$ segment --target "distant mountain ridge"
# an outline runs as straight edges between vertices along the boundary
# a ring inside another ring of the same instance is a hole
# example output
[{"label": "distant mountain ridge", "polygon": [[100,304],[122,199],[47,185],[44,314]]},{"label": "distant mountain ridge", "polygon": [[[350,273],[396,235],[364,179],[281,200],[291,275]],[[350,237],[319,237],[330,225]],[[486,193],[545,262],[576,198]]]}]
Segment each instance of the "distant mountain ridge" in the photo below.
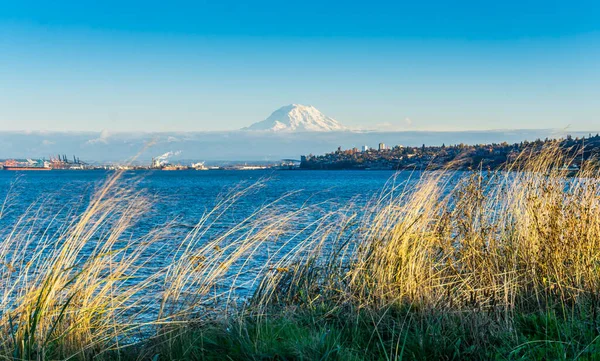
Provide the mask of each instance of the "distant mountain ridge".
[{"label": "distant mountain ridge", "polygon": [[273,112],[267,119],[253,124],[243,129],[244,130],[283,132],[327,132],[348,130],[341,123],[334,119],[325,115],[313,106],[309,105],[293,104],[282,107]]}]

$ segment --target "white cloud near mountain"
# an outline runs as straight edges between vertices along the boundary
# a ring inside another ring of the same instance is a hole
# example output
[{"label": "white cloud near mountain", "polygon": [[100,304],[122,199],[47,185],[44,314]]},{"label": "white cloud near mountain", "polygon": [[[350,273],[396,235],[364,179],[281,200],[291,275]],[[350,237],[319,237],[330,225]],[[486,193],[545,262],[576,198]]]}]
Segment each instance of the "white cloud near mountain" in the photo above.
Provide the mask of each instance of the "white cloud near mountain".
[{"label": "white cloud near mountain", "polygon": [[394,122],[385,122],[376,124],[373,130],[376,131],[402,131],[411,130],[414,124],[411,118],[407,117],[402,120]]},{"label": "white cloud near mountain", "polygon": [[110,132],[107,130],[105,129],[101,131],[99,137],[92,139],[88,140],[87,143],[88,144],[96,144],[100,143],[107,144],[110,137]]}]

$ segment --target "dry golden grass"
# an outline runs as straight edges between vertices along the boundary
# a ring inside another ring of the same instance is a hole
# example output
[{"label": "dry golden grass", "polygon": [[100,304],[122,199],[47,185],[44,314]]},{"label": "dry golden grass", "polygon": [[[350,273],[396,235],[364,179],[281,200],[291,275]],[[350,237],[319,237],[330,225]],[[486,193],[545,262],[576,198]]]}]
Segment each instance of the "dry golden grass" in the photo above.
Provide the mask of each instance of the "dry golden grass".
[{"label": "dry golden grass", "polygon": [[[339,243],[335,254],[344,254],[345,261],[334,264],[315,261],[326,258],[321,254],[309,265],[322,269],[320,277],[304,283],[315,287],[304,289],[305,293],[326,292],[329,297],[365,307],[384,307],[392,303],[406,303],[434,309],[493,308],[495,312],[509,313],[522,304],[543,308],[549,300],[576,304],[581,298],[595,302],[600,280],[600,181],[597,168],[587,162],[574,176],[563,167],[572,163],[558,147],[550,147],[541,154],[524,154],[506,171],[478,173],[434,172],[425,173],[416,186],[392,185],[367,210],[359,225],[344,236],[350,239]],[[263,284],[273,295],[280,286],[289,295],[297,294],[300,290],[289,291],[289,277],[281,277],[284,287],[274,281]],[[315,270],[307,270],[306,262],[295,262],[285,266],[300,274],[314,274]]]}]

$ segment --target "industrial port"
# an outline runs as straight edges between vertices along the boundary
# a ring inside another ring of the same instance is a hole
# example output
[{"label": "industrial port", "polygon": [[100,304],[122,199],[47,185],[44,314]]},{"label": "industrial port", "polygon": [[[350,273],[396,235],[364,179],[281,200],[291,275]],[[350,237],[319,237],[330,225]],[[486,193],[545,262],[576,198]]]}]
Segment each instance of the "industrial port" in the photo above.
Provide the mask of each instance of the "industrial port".
[{"label": "industrial port", "polygon": [[114,163],[104,164],[100,164],[82,161],[75,154],[71,159],[65,155],[58,155],[45,159],[0,159],[0,169],[8,171],[40,171],[63,170],[148,170],[173,171],[194,170],[199,171],[222,170],[250,170],[273,169],[295,169],[299,167],[299,161],[295,160],[287,159],[276,162],[252,163],[230,163],[223,165],[205,165],[205,162],[189,162],[188,164],[178,163],[171,163],[165,155],[153,157],[149,164]]}]

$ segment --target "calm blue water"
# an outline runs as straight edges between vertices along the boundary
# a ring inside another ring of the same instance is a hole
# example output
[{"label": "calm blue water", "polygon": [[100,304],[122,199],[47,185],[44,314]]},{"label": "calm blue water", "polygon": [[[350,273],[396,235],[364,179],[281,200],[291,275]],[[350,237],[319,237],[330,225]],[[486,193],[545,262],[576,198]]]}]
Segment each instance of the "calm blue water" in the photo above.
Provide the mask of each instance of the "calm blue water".
[{"label": "calm blue water", "polygon": [[[293,211],[306,206],[311,209],[303,220],[289,226],[300,229],[326,212],[351,203],[363,204],[379,194],[394,174],[390,171],[277,171],[258,170],[254,171],[132,171],[124,174],[122,183],[131,185],[152,199],[151,206],[126,235],[140,235],[169,224],[170,233],[164,244],[156,245],[167,250],[174,248],[190,231],[202,216],[213,208],[216,203],[234,189],[244,189],[262,180],[264,186],[254,190],[240,199],[214,224],[206,239],[235,225],[263,205],[269,204],[286,195],[285,199],[278,201],[278,209]],[[36,237],[51,234],[67,223],[84,209],[94,191],[113,173],[102,171],[69,171],[23,172],[0,171],[0,200],[6,200],[0,218],[0,238],[12,231],[23,214],[29,214],[19,227],[34,235],[29,247],[36,248]],[[172,259],[159,253],[153,260],[153,266],[160,267]],[[418,174],[407,172],[396,175],[396,182],[418,178]],[[259,264],[267,258],[265,254],[256,254],[252,262]]]},{"label": "calm blue water", "polygon": [[[166,275],[173,262],[181,258],[178,246],[182,245],[201,217],[232,190],[245,189],[260,181],[263,186],[243,196],[201,236],[192,249],[199,250],[205,243],[223,235],[262,206],[278,201],[276,208],[284,213],[303,209],[303,216],[286,225],[291,231],[286,231],[273,242],[268,242],[246,259],[238,259],[214,286],[215,293],[231,294],[242,299],[250,295],[257,285],[257,276],[263,274],[282,256],[310,237],[311,226],[326,213],[344,206],[358,213],[370,211],[364,204],[380,195],[390,183],[411,185],[417,182],[421,174],[412,172],[372,171],[278,171],[257,170],[253,171],[134,171],[124,173],[121,183],[140,191],[151,200],[151,206],[119,240],[116,246],[130,249],[127,243],[157,229],[167,229],[167,235],[147,248],[139,259],[145,265],[131,279],[127,278],[120,287],[127,288],[146,277],[158,274]],[[26,239],[26,253],[15,250],[15,254],[36,254],[40,243],[59,249],[60,241],[54,244],[52,240],[86,208],[92,195],[113,172],[103,171],[69,171],[23,172],[0,171],[0,201],[5,200],[0,208],[0,242],[6,242],[11,231]],[[154,284],[140,293],[139,311],[145,321],[157,316],[161,290],[169,289],[168,276],[161,276]],[[82,264],[102,240],[101,230],[86,245],[77,258]],[[193,294],[196,286],[192,284],[185,291]],[[8,264],[11,256],[9,251],[4,261]],[[236,234],[229,236],[235,240]]]},{"label": "calm blue water", "polygon": [[[154,220],[158,223],[174,218],[193,223],[208,209],[213,206],[217,198],[237,186],[246,186],[261,180],[266,180],[264,187],[259,191],[245,197],[242,201],[242,206],[249,209],[258,204],[275,200],[285,194],[292,192],[298,192],[286,199],[285,204],[299,206],[305,202],[316,204],[325,200],[343,203],[355,198],[366,198],[378,193],[395,173],[388,171],[277,171],[258,170],[254,171],[184,171],[126,172],[124,179],[140,179],[136,186],[154,197]],[[42,198],[50,198],[59,203],[66,204],[90,193],[109,176],[112,172],[98,171],[70,171],[24,172],[0,171],[0,200],[9,196],[10,214],[14,216],[20,213],[30,205]],[[399,175],[399,180],[411,177],[411,172]],[[244,209],[237,209],[240,214],[244,214]]]}]

